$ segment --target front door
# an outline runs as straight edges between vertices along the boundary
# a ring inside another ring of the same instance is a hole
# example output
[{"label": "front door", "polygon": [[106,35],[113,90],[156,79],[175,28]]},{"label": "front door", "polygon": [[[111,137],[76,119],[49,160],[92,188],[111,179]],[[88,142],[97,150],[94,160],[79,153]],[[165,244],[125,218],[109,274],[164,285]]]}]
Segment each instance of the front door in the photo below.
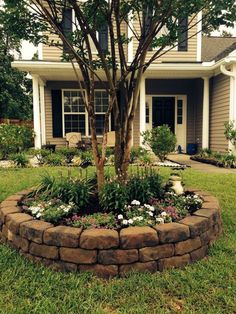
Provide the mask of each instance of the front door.
[{"label": "front door", "polygon": [[175,134],[175,97],[153,97],[152,104],[152,126],[153,128],[159,126],[164,125],[164,124],[169,126],[171,131]]},{"label": "front door", "polygon": [[145,126],[149,129],[152,127],[160,126],[165,124],[169,126],[172,132],[176,134],[177,140],[177,146],[180,145],[183,152],[187,151],[186,150],[186,138],[187,108],[186,110],[187,103],[187,99],[186,95],[178,95],[174,96],[157,96],[147,97],[147,104],[148,108],[152,108],[150,118],[150,124]]}]

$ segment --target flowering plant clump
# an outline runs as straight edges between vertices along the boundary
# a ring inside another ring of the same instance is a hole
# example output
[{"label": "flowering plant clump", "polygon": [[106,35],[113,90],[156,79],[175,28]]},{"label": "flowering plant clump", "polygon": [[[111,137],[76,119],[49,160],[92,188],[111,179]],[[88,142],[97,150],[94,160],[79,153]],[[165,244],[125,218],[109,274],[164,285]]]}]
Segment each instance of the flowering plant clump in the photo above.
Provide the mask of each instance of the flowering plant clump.
[{"label": "flowering plant clump", "polygon": [[139,201],[135,200],[133,200],[130,205],[126,206],[125,209],[124,214],[119,214],[117,218],[118,218],[119,224],[122,226],[143,226],[147,225],[151,226],[157,224],[159,224],[172,221],[170,214],[159,208],[155,206],[148,204],[141,205]]},{"label": "flowering plant clump", "polygon": [[112,213],[96,213],[89,215],[85,216],[73,215],[71,218],[65,219],[66,224],[70,226],[77,227],[83,227],[84,229],[97,228],[101,228],[112,229],[118,227],[117,225],[117,221],[115,217]]},{"label": "flowering plant clump", "polygon": [[38,219],[44,220],[52,223],[57,224],[62,221],[62,219],[67,217],[77,210],[77,208],[73,202],[71,202],[67,204],[58,199],[53,199],[49,201],[34,201],[30,202],[27,204],[23,205],[23,209],[34,217]]}]

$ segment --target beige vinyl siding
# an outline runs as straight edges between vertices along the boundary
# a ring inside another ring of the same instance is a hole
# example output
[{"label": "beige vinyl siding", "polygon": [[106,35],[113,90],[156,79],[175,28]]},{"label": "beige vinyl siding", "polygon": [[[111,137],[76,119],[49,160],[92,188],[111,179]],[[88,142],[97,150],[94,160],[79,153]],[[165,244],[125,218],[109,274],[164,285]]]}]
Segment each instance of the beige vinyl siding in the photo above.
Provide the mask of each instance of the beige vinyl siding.
[{"label": "beige vinyl siding", "polygon": [[[43,44],[43,60],[48,61],[61,61],[63,52],[62,49],[60,49],[56,47]],[[47,32],[46,34],[49,38],[49,42],[52,41],[61,43],[60,37],[54,34],[51,34]],[[122,36],[124,33],[127,38],[128,27],[127,29],[127,25],[124,21],[121,25],[121,32]],[[119,55],[118,45],[116,43],[116,48],[115,50],[117,58],[118,61],[119,59],[118,57]],[[124,50],[124,52],[127,58],[128,51],[128,47],[129,46],[125,45]],[[116,27],[114,27],[114,28],[115,38],[116,36]],[[94,53],[94,57],[96,57],[96,53]]]},{"label": "beige vinyl siding", "polygon": [[[192,62],[197,60],[197,36],[195,35],[197,32],[197,25],[193,25],[197,23],[197,17],[191,21],[188,32],[188,37],[193,37],[188,39],[188,50],[186,51],[178,51],[177,47],[167,52],[161,57],[157,59],[157,60],[153,63],[162,61],[163,62],[171,62],[175,61],[179,62],[181,61],[188,62]],[[140,30],[140,26],[137,18],[134,21],[134,28],[138,33]],[[134,38],[133,46],[134,50],[134,52],[137,50],[138,46],[138,41]],[[148,52],[147,57],[147,61],[155,52],[155,50],[153,51]]]},{"label": "beige vinyl siding", "polygon": [[210,148],[214,151],[225,151],[228,147],[228,142],[225,138],[224,133],[224,123],[229,121],[230,96],[230,78],[221,74],[211,79],[211,84],[210,107]]},{"label": "beige vinyl siding", "polygon": [[48,142],[51,144],[56,144],[58,149],[58,147],[66,146],[66,142],[65,138],[53,138],[53,134],[52,115],[52,105],[51,94],[51,90],[47,88],[45,88],[45,116],[46,134],[46,142]]},{"label": "beige vinyl siding", "polygon": [[[43,44],[43,60],[48,61],[60,61],[62,57],[63,52],[62,51],[62,50],[57,47],[51,46],[50,46]],[[55,43],[57,42],[61,43],[61,41],[59,37],[57,35],[53,34],[46,33],[46,34],[49,38],[49,41],[54,41]]]}]

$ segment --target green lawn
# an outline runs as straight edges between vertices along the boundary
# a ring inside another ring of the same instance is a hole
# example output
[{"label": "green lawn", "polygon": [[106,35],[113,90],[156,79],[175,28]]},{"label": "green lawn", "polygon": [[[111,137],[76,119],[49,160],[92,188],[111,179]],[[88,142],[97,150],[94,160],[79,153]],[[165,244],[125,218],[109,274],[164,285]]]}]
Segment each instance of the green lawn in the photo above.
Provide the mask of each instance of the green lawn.
[{"label": "green lawn", "polygon": [[[126,279],[115,279],[107,282],[93,277],[87,274],[68,274],[56,273],[40,266],[36,266],[20,257],[17,253],[5,246],[0,245],[0,313],[13,314],[38,313],[95,314],[136,313],[142,314],[165,313],[220,313],[236,313],[236,175],[228,175],[206,174],[188,169],[184,171],[183,175],[186,186],[197,187],[210,192],[219,198],[222,209],[225,233],[210,250],[210,254],[208,259],[187,267],[183,270],[175,270],[152,274],[132,274]],[[0,201],[17,191],[36,184],[45,170],[41,169],[0,170]],[[60,168],[47,168],[52,173],[68,170]],[[164,169],[160,171],[166,178],[170,170]],[[78,172],[74,168],[73,173]]]}]

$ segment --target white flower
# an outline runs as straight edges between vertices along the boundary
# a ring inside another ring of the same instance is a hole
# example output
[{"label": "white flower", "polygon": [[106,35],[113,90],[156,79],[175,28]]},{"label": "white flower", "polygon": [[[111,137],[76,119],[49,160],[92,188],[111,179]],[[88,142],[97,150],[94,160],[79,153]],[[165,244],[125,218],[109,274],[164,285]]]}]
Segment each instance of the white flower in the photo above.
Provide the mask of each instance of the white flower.
[{"label": "white flower", "polygon": [[36,218],[40,218],[42,215],[39,211],[36,216]]},{"label": "white flower", "polygon": [[119,214],[118,217],[119,220],[122,220],[123,219],[123,215],[121,214]]},{"label": "white flower", "polygon": [[69,207],[66,207],[62,210],[66,213],[68,213],[70,209]]},{"label": "white flower", "polygon": [[162,217],[166,217],[167,215],[168,214],[164,211],[160,214]]},{"label": "white flower", "polygon": [[152,212],[148,212],[149,216],[153,216],[153,213]]},{"label": "white flower", "polygon": [[138,221],[142,221],[144,219],[142,218],[144,217],[140,216],[136,218],[138,218]]},{"label": "white flower", "polygon": [[123,225],[127,225],[128,224],[128,220],[125,220],[125,218],[122,222]]},{"label": "white flower", "polygon": [[129,224],[133,224],[134,220],[133,222],[133,219],[129,219],[128,222]]},{"label": "white flower", "polygon": [[159,224],[164,224],[164,219],[159,217],[160,218],[156,218],[156,222]]},{"label": "white flower", "polygon": [[150,211],[154,211],[156,209],[152,206],[150,206],[149,209]]},{"label": "white flower", "polygon": [[149,209],[151,206],[148,204],[144,204],[144,208],[145,207]]},{"label": "white flower", "polygon": [[131,205],[135,205],[139,206],[140,204],[140,202],[136,200],[133,200],[131,203]]}]

